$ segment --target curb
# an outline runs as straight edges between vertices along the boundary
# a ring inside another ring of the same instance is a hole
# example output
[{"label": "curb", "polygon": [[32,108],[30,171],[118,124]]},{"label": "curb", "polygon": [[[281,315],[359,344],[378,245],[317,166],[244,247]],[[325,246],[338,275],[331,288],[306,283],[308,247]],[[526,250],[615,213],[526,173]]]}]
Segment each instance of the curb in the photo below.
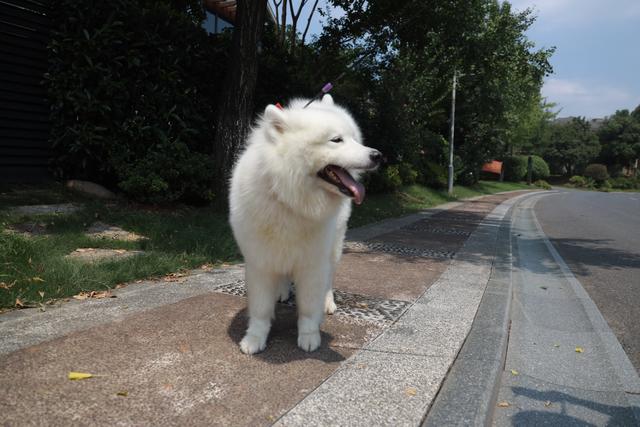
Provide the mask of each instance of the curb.
[{"label": "curb", "polygon": [[422,427],[438,427],[444,425],[488,425],[491,417],[497,396],[499,381],[506,354],[509,330],[510,307],[512,295],[512,279],[511,264],[512,260],[511,219],[515,203],[503,220],[498,232],[496,254],[490,277],[471,329],[441,388],[423,422]]}]

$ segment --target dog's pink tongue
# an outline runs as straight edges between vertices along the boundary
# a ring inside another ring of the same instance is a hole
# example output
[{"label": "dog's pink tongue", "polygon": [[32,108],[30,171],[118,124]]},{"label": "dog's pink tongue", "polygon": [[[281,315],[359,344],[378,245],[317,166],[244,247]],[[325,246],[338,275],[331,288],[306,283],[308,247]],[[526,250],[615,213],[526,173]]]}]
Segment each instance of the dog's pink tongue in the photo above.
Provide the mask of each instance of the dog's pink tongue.
[{"label": "dog's pink tongue", "polygon": [[343,185],[347,187],[353,194],[354,202],[358,205],[360,205],[364,199],[365,195],[365,189],[363,185],[355,180],[345,169],[338,167],[333,168],[333,170],[339,178]]}]

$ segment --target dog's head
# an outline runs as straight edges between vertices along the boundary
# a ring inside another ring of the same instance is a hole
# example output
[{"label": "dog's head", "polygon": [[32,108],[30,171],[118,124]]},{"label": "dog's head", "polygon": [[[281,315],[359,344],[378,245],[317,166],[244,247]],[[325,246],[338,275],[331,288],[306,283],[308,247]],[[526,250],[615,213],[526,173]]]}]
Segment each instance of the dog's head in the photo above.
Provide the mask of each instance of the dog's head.
[{"label": "dog's head", "polygon": [[[264,130],[267,143],[272,145],[278,174],[290,183],[303,186],[312,186],[337,195],[351,198],[359,205],[364,198],[365,192],[363,185],[356,180],[362,171],[377,169],[383,157],[379,151],[363,145],[360,131],[351,115],[343,108],[336,105],[330,95],[325,95],[320,102],[315,102],[304,108],[305,100],[295,100],[285,110],[273,105],[267,106],[260,125]],[[279,184],[286,185],[279,179]]]}]

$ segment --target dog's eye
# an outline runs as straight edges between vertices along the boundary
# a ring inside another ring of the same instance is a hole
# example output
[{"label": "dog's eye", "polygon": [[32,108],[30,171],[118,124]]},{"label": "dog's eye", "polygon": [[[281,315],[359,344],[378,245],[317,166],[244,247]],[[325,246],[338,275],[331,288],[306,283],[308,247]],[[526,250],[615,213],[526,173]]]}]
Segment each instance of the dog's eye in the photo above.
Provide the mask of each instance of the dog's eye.
[{"label": "dog's eye", "polygon": [[339,136],[337,137],[335,137],[330,140],[332,142],[337,143],[341,143],[343,142],[343,138]]}]

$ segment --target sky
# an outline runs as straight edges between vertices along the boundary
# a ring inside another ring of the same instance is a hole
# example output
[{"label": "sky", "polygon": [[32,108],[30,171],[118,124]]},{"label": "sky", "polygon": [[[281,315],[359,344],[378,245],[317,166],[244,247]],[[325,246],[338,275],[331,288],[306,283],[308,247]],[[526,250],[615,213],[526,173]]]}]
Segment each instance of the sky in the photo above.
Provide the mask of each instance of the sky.
[{"label": "sky", "polygon": [[518,10],[533,8],[538,18],[526,35],[539,47],[556,46],[556,51],[550,60],[555,72],[546,79],[542,91],[547,100],[558,104],[559,117],[574,116],[584,116],[588,118],[596,118],[610,115],[621,109],[631,110],[640,105],[640,0],[511,0],[512,5]]},{"label": "sky", "polygon": [[[616,110],[625,109],[631,110],[640,105],[640,0],[510,0],[516,10],[533,9],[537,19],[527,33],[528,38],[535,43],[537,48],[556,46],[556,51],[550,60],[555,72],[546,78],[542,91],[548,102],[556,102],[560,117],[581,116],[589,118],[598,118],[612,115]],[[322,31],[321,19],[316,12],[310,30],[311,35]],[[325,0],[320,0],[319,6],[324,7]]]}]

